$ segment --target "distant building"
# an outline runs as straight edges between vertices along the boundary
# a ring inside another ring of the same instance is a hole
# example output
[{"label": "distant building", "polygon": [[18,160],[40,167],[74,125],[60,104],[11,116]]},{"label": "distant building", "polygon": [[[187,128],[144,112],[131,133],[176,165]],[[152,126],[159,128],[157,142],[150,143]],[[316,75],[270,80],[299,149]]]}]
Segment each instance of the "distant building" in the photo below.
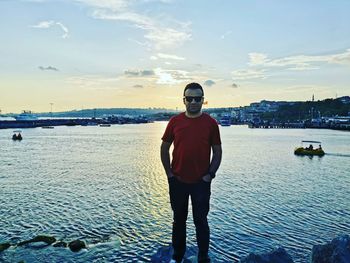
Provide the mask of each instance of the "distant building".
[{"label": "distant building", "polygon": [[[285,102],[281,101],[282,102],[271,101],[263,100],[260,102],[251,103],[249,107],[251,112],[259,113],[268,112],[274,112],[278,110],[278,109],[281,105],[290,104],[289,102]],[[294,105],[294,102],[293,103]]]}]

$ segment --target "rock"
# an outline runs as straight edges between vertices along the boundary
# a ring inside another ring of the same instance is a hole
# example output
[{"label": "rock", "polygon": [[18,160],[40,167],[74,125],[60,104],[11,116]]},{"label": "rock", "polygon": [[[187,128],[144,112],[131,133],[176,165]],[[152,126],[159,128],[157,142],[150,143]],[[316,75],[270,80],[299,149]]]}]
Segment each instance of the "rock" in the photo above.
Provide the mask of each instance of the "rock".
[{"label": "rock", "polygon": [[79,240],[75,240],[71,242],[68,245],[71,250],[71,251],[76,252],[80,251],[81,249],[86,248],[86,245],[84,241]]},{"label": "rock", "polygon": [[20,246],[30,243],[41,242],[47,243],[45,244],[50,245],[56,241],[57,240],[53,237],[51,236],[39,235],[34,238],[29,240],[18,243],[17,245]]},{"label": "rock", "polygon": [[270,252],[262,254],[257,254],[251,253],[246,257],[241,259],[239,263],[293,263],[293,261],[291,257],[282,246]]},{"label": "rock", "polygon": [[[171,245],[167,245],[169,246],[164,246],[160,247],[154,255],[152,255],[151,260],[152,263],[163,263],[168,262],[172,259],[173,249]],[[197,253],[197,248],[193,247],[188,247],[188,248],[185,253],[182,263],[193,263],[198,262],[197,258],[195,254]],[[210,262],[216,262],[214,260]]]},{"label": "rock", "polygon": [[324,245],[317,245],[313,246],[311,260],[312,263],[349,263],[350,261],[350,239],[349,235],[343,235],[332,240],[331,242]]},{"label": "rock", "polygon": [[0,252],[1,252],[7,249],[11,246],[10,243],[3,243],[1,244],[0,245]]},{"label": "rock", "polygon": [[63,241],[60,241],[54,244],[53,243],[53,247],[67,247],[67,243]]}]

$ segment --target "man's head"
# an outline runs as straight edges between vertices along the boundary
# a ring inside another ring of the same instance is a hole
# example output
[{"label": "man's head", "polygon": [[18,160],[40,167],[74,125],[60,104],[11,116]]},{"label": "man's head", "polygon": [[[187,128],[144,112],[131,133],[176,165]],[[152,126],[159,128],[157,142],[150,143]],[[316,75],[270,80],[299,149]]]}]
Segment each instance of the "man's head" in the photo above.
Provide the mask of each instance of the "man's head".
[{"label": "man's head", "polygon": [[200,112],[201,110],[204,99],[204,93],[203,89],[201,85],[197,83],[191,83],[185,86],[184,93],[183,101],[186,107],[186,111],[190,114],[196,114]]}]

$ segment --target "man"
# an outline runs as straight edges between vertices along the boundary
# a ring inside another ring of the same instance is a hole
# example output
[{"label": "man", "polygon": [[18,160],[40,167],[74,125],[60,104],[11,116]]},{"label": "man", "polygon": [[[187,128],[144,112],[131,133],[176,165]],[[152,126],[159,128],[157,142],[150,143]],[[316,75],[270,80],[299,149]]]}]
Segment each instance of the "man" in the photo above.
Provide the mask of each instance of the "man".
[{"label": "man", "polygon": [[[183,101],[186,107],[186,111],[170,119],[162,139],[161,152],[161,160],[168,178],[170,199],[173,215],[172,244],[174,251],[171,262],[181,262],[186,250],[186,223],[188,211],[188,200],[190,195],[191,199],[193,218],[196,229],[196,234],[198,249],[198,262],[211,262],[208,255],[209,243],[209,228],[207,218],[209,210],[209,205],[211,181],[214,177],[220,165],[222,153],[219,129],[216,121],[207,114],[201,111],[204,98],[203,88],[197,83],[190,83],[185,87]],[[172,143],[174,143],[173,156],[171,164],[170,161],[169,149]],[[210,161],[211,149],[214,153]]]}]

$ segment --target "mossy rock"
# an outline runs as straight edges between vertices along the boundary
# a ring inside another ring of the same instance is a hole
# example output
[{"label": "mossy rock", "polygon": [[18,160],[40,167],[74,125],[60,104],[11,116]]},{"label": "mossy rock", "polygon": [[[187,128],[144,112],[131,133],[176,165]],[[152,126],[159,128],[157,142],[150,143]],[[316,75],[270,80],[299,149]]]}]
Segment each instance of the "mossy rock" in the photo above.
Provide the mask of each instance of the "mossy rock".
[{"label": "mossy rock", "polygon": [[39,235],[34,238],[29,240],[18,243],[17,245],[20,246],[30,243],[41,242],[47,243],[45,244],[50,245],[55,242],[56,242],[56,239],[53,237],[51,236]]},{"label": "mossy rock", "polygon": [[7,249],[11,246],[10,243],[3,243],[1,244],[0,245],[0,252],[1,252]]},{"label": "mossy rock", "polygon": [[79,240],[75,240],[71,242],[70,241],[69,245],[68,245],[71,250],[71,251],[76,252],[80,251],[81,249],[86,248],[86,245],[84,241]]}]

